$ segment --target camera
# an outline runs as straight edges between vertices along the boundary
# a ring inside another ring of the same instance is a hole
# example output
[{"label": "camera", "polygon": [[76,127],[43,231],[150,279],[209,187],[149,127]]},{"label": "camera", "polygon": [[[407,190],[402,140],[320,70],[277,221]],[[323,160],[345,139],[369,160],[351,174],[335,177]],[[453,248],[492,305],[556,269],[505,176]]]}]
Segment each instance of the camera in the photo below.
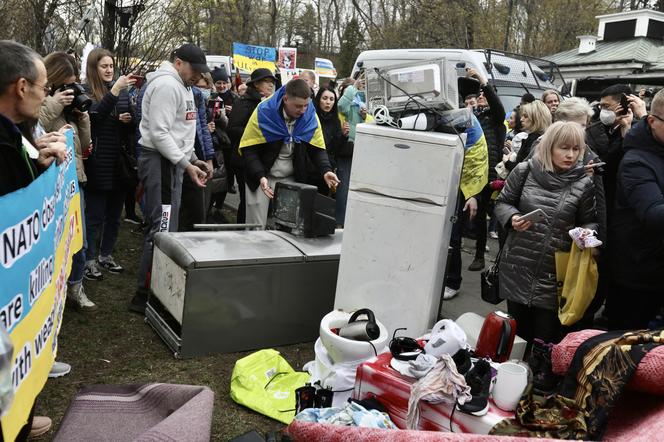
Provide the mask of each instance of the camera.
[{"label": "camera", "polygon": [[86,94],[86,92],[83,86],[77,83],[72,83],[66,84],[57,89],[60,91],[71,90],[73,91],[74,98],[71,104],[66,108],[75,109],[81,112],[86,112],[91,107],[92,101]]}]

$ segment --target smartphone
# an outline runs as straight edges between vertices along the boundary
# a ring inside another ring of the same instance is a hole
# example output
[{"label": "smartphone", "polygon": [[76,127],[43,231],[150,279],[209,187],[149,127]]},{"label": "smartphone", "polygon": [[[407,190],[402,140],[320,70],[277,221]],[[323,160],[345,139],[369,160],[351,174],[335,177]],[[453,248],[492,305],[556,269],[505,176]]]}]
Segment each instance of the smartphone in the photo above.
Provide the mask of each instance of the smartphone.
[{"label": "smartphone", "polygon": [[623,93],[621,96],[620,105],[622,108],[622,112],[621,110],[620,115],[624,115],[628,113],[629,107],[629,103],[627,95]]},{"label": "smartphone", "polygon": [[598,167],[602,167],[606,165],[606,162],[598,162],[596,163],[589,164],[586,166],[594,167],[592,168]]},{"label": "smartphone", "polygon": [[503,148],[503,153],[507,155],[511,154],[512,152],[512,150],[505,146]]},{"label": "smartphone", "polygon": [[523,215],[519,217],[519,221],[530,221],[534,223],[536,222],[540,222],[546,219],[547,218],[545,212],[541,209],[537,209],[533,211]]}]

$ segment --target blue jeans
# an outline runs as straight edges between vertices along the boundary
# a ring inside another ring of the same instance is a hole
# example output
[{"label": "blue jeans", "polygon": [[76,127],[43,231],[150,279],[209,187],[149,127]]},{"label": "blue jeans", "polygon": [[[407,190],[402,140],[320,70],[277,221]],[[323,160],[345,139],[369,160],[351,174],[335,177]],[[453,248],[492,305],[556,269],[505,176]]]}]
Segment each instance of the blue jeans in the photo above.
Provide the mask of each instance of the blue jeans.
[{"label": "blue jeans", "polygon": [[85,212],[87,225],[87,247],[86,259],[92,260],[97,258],[97,242],[101,233],[100,256],[107,256],[111,254],[115,245],[118,236],[122,211],[125,199],[125,191],[120,189],[109,191],[104,191],[93,189],[86,189],[86,208]]},{"label": "blue jeans", "polygon": [[347,201],[348,197],[349,185],[352,163],[352,158],[337,158],[337,170],[336,172],[340,182],[339,186],[337,187],[335,196],[336,202],[335,214],[336,218],[336,223],[344,226]]},{"label": "blue jeans", "polygon": [[80,203],[81,223],[83,243],[82,247],[72,258],[72,266],[68,282],[69,286],[82,281],[84,273],[86,260],[87,241],[85,207],[85,197],[83,188],[81,187],[79,182],[80,198]]}]

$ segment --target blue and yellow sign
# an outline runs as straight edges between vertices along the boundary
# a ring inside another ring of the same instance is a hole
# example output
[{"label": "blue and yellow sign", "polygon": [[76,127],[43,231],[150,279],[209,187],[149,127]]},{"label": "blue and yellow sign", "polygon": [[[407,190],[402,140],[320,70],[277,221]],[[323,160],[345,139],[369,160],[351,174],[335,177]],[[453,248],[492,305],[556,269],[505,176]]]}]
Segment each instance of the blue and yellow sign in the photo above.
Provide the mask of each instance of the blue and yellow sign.
[{"label": "blue and yellow sign", "polygon": [[266,68],[275,73],[275,64],[277,57],[277,53],[276,48],[250,45],[234,42],[233,45],[233,63],[236,68],[246,73],[250,73],[258,68]]},{"label": "blue and yellow sign", "polygon": [[60,329],[65,303],[68,276],[71,269],[72,257],[82,246],[82,229],[80,203],[72,130],[66,133],[68,150],[66,158],[60,165],[54,164],[27,187],[0,197],[0,300],[0,324],[9,332],[14,348],[12,372],[12,382],[15,395],[12,405],[2,419],[2,429],[4,440],[14,440],[20,429],[26,422],[35,399],[44,386],[57,352],[57,336]]}]

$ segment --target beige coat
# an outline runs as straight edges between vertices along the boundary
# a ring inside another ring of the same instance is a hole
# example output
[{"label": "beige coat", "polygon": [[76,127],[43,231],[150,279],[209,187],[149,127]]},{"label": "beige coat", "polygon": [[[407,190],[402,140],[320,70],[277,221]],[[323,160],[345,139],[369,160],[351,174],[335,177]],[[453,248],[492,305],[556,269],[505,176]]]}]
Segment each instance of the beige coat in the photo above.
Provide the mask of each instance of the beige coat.
[{"label": "beige coat", "polygon": [[87,182],[83,162],[82,150],[88,147],[91,142],[91,132],[89,116],[83,120],[79,119],[78,121],[74,120],[68,123],[65,119],[64,112],[64,106],[57,101],[54,97],[48,96],[41,107],[39,120],[46,132],[52,132],[57,131],[66,124],[70,124],[74,130],[74,143],[76,155],[76,166],[78,179],[81,184]]}]

